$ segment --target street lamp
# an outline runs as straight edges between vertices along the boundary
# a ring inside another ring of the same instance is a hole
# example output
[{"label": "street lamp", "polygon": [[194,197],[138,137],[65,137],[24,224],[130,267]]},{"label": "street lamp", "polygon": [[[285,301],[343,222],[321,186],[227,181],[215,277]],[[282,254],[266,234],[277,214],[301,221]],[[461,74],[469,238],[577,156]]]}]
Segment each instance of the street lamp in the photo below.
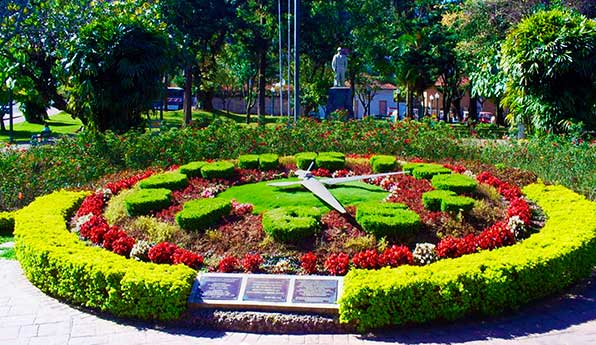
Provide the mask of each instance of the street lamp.
[{"label": "street lamp", "polygon": [[440,95],[437,91],[434,96],[435,100],[436,100],[436,104],[437,118],[438,119],[440,118],[439,109],[439,101]]},{"label": "street lamp", "polygon": [[271,115],[275,115],[275,91],[276,91],[274,86],[273,85],[270,89],[272,95],[271,102]]},{"label": "street lamp", "polygon": [[433,110],[433,106],[434,106],[433,102],[435,98],[434,95],[430,95],[429,100],[430,98],[430,109],[431,107],[430,112],[432,116]]}]

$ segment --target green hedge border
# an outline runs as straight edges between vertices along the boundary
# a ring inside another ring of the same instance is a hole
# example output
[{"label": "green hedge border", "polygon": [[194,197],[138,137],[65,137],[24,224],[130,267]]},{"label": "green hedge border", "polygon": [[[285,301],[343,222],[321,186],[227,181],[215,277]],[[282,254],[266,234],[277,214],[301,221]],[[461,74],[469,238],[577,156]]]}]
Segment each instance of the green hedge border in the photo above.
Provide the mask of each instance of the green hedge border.
[{"label": "green hedge border", "polygon": [[176,320],[187,308],[187,300],[197,272],[184,265],[161,265],[130,260],[99,247],[88,246],[66,228],[66,220],[78,207],[87,193],[60,191],[38,198],[15,216],[15,243],[16,255],[28,279],[36,286],[48,294],[76,304],[111,313],[117,316],[151,320]]},{"label": "green hedge border", "polygon": [[533,184],[524,188],[524,193],[542,208],[548,219],[543,229],[517,245],[468,255],[455,259],[446,259],[427,266],[402,266],[396,269],[386,268],[374,271],[362,270],[351,270],[345,278],[343,295],[340,301],[340,322],[356,322],[360,331],[394,325],[427,322],[433,320],[453,320],[469,315],[493,315],[517,308],[525,303],[557,292],[582,278],[590,275],[596,263],[596,203],[561,186],[545,186],[541,184]]}]

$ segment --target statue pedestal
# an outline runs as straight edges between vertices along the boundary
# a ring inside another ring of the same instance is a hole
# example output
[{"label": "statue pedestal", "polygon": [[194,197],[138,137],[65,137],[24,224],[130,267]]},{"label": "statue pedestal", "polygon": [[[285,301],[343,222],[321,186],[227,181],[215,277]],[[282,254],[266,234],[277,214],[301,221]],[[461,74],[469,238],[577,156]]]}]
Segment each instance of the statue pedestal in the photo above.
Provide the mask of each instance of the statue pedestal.
[{"label": "statue pedestal", "polygon": [[328,120],[330,114],[336,110],[341,109],[346,109],[348,112],[348,119],[353,119],[354,115],[352,103],[352,97],[350,88],[346,87],[333,87],[329,89],[329,93],[328,102],[325,109],[325,115]]}]

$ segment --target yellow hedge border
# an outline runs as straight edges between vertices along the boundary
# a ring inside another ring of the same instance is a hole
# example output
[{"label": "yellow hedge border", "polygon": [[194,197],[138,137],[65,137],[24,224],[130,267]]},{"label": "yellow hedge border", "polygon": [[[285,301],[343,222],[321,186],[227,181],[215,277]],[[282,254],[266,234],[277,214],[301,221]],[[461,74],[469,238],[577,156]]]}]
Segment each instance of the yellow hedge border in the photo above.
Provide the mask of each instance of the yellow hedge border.
[{"label": "yellow hedge border", "polygon": [[134,261],[100,248],[88,246],[67,229],[66,220],[78,207],[87,194],[82,192],[59,191],[39,198],[15,215],[15,246],[17,258],[20,262],[27,278],[36,286],[47,293],[70,302],[107,312],[119,316],[143,319],[170,320],[177,319],[187,307],[187,302],[196,272],[184,265],[160,265]]},{"label": "yellow hedge border", "polygon": [[533,184],[524,188],[525,195],[539,205],[548,217],[543,229],[517,245],[440,261],[431,265],[419,267],[405,266],[393,269],[389,268],[374,271],[364,270],[351,270],[345,278],[343,295],[340,301],[340,322],[355,322],[361,330],[413,323],[421,323],[433,320],[451,320],[474,314],[491,315],[514,309],[525,303],[559,291],[580,279],[589,275],[596,264],[596,203],[561,186],[546,186],[542,184]]}]

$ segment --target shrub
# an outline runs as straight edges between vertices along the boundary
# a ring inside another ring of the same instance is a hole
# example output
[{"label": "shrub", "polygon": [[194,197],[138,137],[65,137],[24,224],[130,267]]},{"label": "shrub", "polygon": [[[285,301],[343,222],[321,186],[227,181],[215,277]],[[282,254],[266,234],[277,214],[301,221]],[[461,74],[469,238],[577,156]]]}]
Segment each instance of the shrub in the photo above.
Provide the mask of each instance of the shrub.
[{"label": "shrub", "polygon": [[79,240],[76,235],[68,231],[65,219],[72,215],[86,194],[78,192],[61,191],[39,198],[16,214],[15,231],[15,247],[18,258],[27,278],[36,286],[46,293],[76,304],[110,313],[120,317],[163,320],[176,320],[186,308],[196,271],[183,266],[158,265],[130,260],[100,248],[88,246]]},{"label": "shrub", "polygon": [[127,196],[124,200],[125,205],[128,212],[131,216],[144,215],[149,213],[152,211],[158,211],[168,207],[171,202],[171,190],[160,188],[162,189],[141,189]]},{"label": "shrub", "polygon": [[326,169],[330,171],[342,170],[345,166],[345,158],[343,154],[335,152],[320,152],[316,159],[316,165],[317,167]]},{"label": "shrub", "polygon": [[350,262],[348,254],[342,253],[332,253],[325,261],[324,266],[327,271],[332,275],[345,275],[348,271]]},{"label": "shrub", "polygon": [[392,172],[396,170],[397,164],[397,160],[394,156],[382,155],[375,155],[370,158],[370,162],[372,169],[373,173],[379,173]]},{"label": "shrub", "polygon": [[454,192],[446,190],[431,190],[433,191],[425,192],[422,196],[422,201],[425,208],[431,211],[440,211],[441,209],[442,200],[447,197],[451,196],[455,196]]},{"label": "shrub", "polygon": [[373,234],[378,238],[387,236],[402,242],[407,242],[416,231],[420,229],[422,224],[420,216],[411,210],[405,209],[404,205],[397,203],[382,202],[380,203],[364,203],[359,205],[356,214],[356,219],[366,232]]},{"label": "shrub", "polygon": [[204,179],[217,179],[221,178],[223,179],[227,179],[232,177],[234,173],[234,167],[233,163],[228,162],[224,161],[219,161],[221,162],[216,162],[205,165],[201,168],[201,173]]},{"label": "shrub", "polygon": [[305,274],[315,274],[317,271],[317,257],[313,252],[309,252],[307,253],[302,255],[300,260],[301,262],[301,267]]},{"label": "shrub", "polygon": [[451,174],[451,170],[443,167],[429,164],[427,165],[416,168],[412,171],[412,175],[417,179],[429,179],[433,178],[433,176],[441,174]]},{"label": "shrub", "polygon": [[229,215],[232,208],[230,201],[217,198],[213,199],[209,198],[207,199],[200,199],[192,200],[184,204],[183,210],[176,215],[176,221],[182,228],[187,230],[202,231],[214,225],[225,215]]},{"label": "shrub", "polygon": [[316,161],[317,155],[317,153],[313,152],[302,152],[295,155],[295,159],[296,165],[299,169],[301,169],[305,170],[309,168],[310,164],[314,161]]},{"label": "shrub", "polygon": [[0,212],[0,235],[9,235],[13,233],[14,227],[14,213],[10,212]]},{"label": "shrub", "polygon": [[139,189],[128,189],[122,191],[118,194],[112,197],[108,202],[103,213],[104,216],[109,224],[113,225],[118,223],[126,219],[129,215],[126,206],[125,201],[127,197],[137,192]]},{"label": "shrub", "polygon": [[189,177],[201,177],[201,168],[208,163],[203,161],[197,161],[195,162],[191,162],[187,164],[180,166],[179,171],[183,174]]},{"label": "shrub", "polygon": [[240,155],[238,159],[238,167],[242,169],[258,169],[259,165],[259,156],[257,155]]},{"label": "shrub", "polygon": [[162,189],[177,190],[185,188],[188,184],[188,179],[186,175],[178,172],[167,172],[165,173],[152,175],[152,176],[140,182],[140,187],[144,189]]},{"label": "shrub", "polygon": [[259,169],[264,171],[277,169],[279,166],[279,155],[270,153],[268,154],[263,154],[259,155]]},{"label": "shrub", "polygon": [[284,207],[270,210],[264,213],[262,221],[263,227],[263,231],[277,241],[289,243],[295,243],[303,240],[312,238],[320,228],[319,220],[321,215],[319,208],[309,207]]},{"label": "shrub", "polygon": [[131,225],[134,230],[140,231],[148,236],[149,239],[153,242],[159,243],[160,242],[168,242],[173,240],[175,236],[180,230],[176,225],[169,224],[161,221],[153,217],[146,216],[142,216],[135,219]]},{"label": "shrub", "polygon": [[344,291],[340,303],[340,322],[356,322],[360,330],[413,323],[422,323],[434,320],[452,320],[466,316],[479,314],[494,315],[551,294],[564,288],[584,277],[589,277],[596,262],[596,204],[560,186],[545,186],[540,183],[525,187],[524,191],[530,199],[535,200],[548,216],[543,229],[517,245],[477,253],[452,260],[442,260],[426,266],[408,266],[397,269],[384,268],[375,271],[351,270],[344,280]]},{"label": "shrub", "polygon": [[441,206],[441,211],[445,212],[454,213],[463,212],[465,213],[470,211],[474,206],[475,200],[472,198],[461,196],[447,196],[442,199]]},{"label": "shrub", "polygon": [[444,175],[437,175],[433,176],[431,182],[433,186],[437,189],[442,190],[446,190],[451,191],[457,194],[473,193],[476,189],[477,185],[476,181],[472,178],[464,175],[458,174],[446,174]]}]

